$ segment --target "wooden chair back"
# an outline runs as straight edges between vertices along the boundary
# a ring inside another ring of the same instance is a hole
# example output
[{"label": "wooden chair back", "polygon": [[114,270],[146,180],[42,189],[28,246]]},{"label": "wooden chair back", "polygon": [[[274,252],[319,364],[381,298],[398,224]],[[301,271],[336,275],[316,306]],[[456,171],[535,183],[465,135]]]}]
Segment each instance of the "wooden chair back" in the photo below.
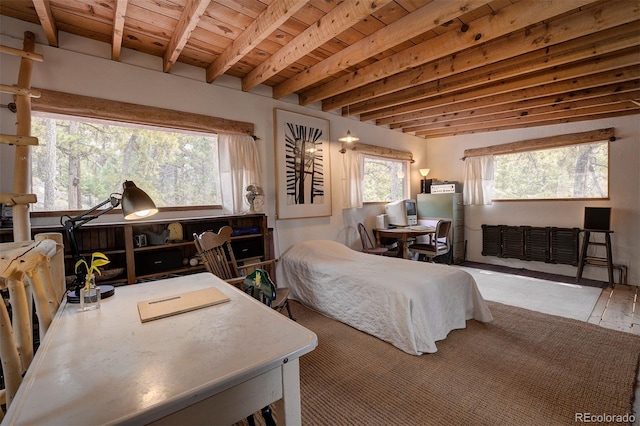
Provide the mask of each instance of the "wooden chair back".
[{"label": "wooden chair back", "polygon": [[[33,335],[34,325],[31,306],[35,306],[38,322],[39,340],[42,341],[63,298],[59,288],[59,281],[64,281],[64,272],[59,271],[59,264],[52,268],[52,259],[60,253],[62,246],[53,239],[41,239],[37,241],[30,241],[0,244],[0,289],[5,299],[0,305],[0,357],[2,364],[5,388],[0,391],[0,403],[9,407],[22,381],[23,376],[31,363],[35,352]],[[5,415],[0,409],[0,419]]]},{"label": "wooden chair back", "polygon": [[196,246],[207,270],[220,278],[233,284],[239,284],[243,281],[231,244],[232,227],[224,226],[216,233],[210,231],[206,231],[200,234],[193,234]]},{"label": "wooden chair back", "polygon": [[206,231],[200,234],[193,234],[195,243],[198,253],[202,258],[206,268],[209,272],[237,287],[241,286],[245,276],[257,268],[261,268],[269,270],[272,274],[275,273],[275,259],[259,260],[253,260],[249,263],[241,261],[239,264],[234,254],[232,244],[231,245],[233,228],[224,225],[217,233],[210,231]]}]

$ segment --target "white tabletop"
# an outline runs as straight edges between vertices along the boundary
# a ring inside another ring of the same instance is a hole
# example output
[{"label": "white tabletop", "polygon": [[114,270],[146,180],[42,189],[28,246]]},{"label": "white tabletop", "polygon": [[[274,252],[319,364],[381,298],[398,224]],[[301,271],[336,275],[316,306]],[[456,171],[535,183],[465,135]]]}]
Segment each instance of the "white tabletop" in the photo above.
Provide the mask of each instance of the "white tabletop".
[{"label": "white tabletop", "polygon": [[[181,277],[117,288],[114,296],[102,301],[101,310],[78,312],[78,305],[62,304],[2,424],[34,424],[87,425],[124,423],[141,424],[158,419],[219,392],[313,350],[318,342],[314,333],[267,307],[209,273]],[[137,308],[137,302],[205,288],[215,286],[230,298],[229,302],[141,324]]]}]

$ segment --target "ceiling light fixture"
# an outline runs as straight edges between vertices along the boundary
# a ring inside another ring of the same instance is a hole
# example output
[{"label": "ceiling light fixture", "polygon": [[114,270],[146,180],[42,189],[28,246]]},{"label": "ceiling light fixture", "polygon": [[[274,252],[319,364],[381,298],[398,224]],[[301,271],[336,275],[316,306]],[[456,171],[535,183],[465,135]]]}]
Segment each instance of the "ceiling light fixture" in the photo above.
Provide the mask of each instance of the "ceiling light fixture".
[{"label": "ceiling light fixture", "polygon": [[[359,141],[358,137],[352,135],[349,129],[348,130],[346,134],[346,135],[338,139],[342,144],[340,151],[341,153],[345,153],[346,149],[344,144],[350,144]],[[349,105],[347,105],[347,116],[349,116]]]}]

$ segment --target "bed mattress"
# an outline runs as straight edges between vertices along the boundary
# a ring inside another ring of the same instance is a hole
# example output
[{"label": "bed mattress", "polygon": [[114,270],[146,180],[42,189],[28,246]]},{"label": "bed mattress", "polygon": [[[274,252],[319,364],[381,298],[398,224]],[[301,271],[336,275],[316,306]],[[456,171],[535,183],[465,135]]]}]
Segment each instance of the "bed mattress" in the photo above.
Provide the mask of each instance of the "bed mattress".
[{"label": "bed mattress", "polygon": [[353,250],[335,241],[313,240],[295,244],[278,260],[277,273],[278,286],[290,287],[290,298],[330,317],[390,343],[407,353],[418,355],[437,352],[436,342],[445,339],[451,330],[465,328],[467,320],[492,321],[493,317],[472,276],[466,272],[449,266],[367,254]]}]

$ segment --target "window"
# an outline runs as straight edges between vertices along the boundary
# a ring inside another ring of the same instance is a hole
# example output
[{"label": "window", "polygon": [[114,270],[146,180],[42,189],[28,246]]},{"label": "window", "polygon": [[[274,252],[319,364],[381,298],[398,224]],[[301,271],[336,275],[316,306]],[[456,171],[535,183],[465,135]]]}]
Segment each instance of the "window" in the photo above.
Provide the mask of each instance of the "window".
[{"label": "window", "polygon": [[408,162],[403,160],[395,160],[386,158],[364,155],[364,162],[363,185],[363,202],[387,202],[408,198]]},{"label": "window", "polygon": [[608,198],[608,168],[609,142],[587,143],[540,150],[508,154],[494,155],[495,177],[495,189],[494,200],[553,199],[597,199]]},{"label": "window", "polygon": [[86,210],[107,199],[111,193],[122,191],[122,181],[130,180],[150,195],[158,207],[214,205],[221,204],[216,135],[98,120],[48,114],[34,113],[32,124],[32,135],[39,138],[40,144],[32,150],[32,187],[39,201],[33,207],[33,211]]}]

